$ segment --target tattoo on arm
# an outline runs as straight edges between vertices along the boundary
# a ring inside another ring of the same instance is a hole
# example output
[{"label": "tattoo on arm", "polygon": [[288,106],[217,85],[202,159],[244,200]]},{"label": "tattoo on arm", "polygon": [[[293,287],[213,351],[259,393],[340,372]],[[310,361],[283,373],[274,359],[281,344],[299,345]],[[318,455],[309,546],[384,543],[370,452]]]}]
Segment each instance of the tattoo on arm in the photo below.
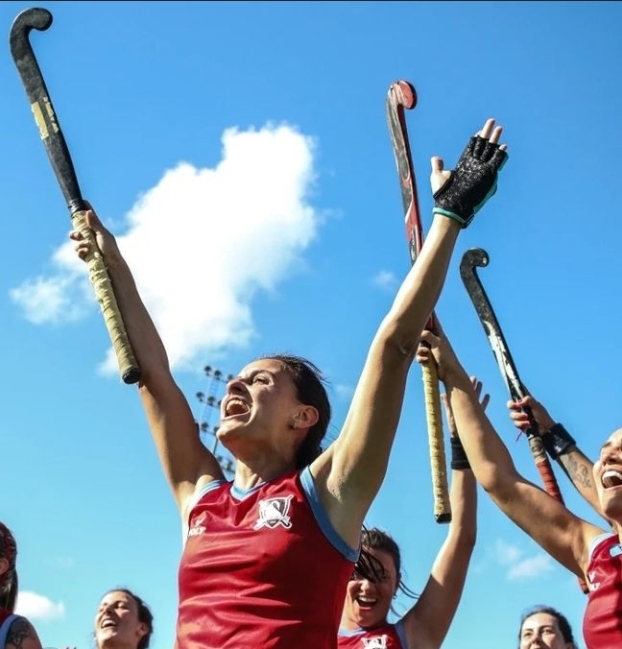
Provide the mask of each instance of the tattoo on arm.
[{"label": "tattoo on arm", "polygon": [[29,621],[23,618],[18,618],[12,623],[7,636],[5,645],[6,649],[23,649],[25,643],[29,640],[36,640],[38,636]]},{"label": "tattoo on arm", "polygon": [[593,487],[591,476],[592,468],[591,462],[581,456],[578,452],[573,450],[560,456],[559,460],[570,479],[577,488],[582,487],[586,489],[592,489]]}]

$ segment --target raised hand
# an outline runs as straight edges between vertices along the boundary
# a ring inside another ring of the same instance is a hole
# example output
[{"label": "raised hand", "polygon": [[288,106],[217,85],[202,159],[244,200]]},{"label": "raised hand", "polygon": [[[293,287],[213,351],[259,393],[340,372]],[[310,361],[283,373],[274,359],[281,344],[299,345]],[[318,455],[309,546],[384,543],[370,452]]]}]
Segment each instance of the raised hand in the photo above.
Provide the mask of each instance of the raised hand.
[{"label": "raised hand", "polygon": [[416,352],[416,361],[422,365],[432,362],[437,364],[437,375],[440,381],[444,381],[448,373],[464,371],[455,353],[445,335],[443,331],[439,320],[436,317],[435,322],[436,333],[433,333],[428,330],[424,330],[421,336],[420,342]]},{"label": "raised hand", "polygon": [[[88,226],[93,232],[99,251],[108,260],[114,258],[119,258],[120,254],[116,240],[112,233],[104,227],[96,213],[88,203],[88,209],[86,213],[86,222]],[[94,252],[98,252],[93,249],[92,243],[83,233],[78,230],[72,230],[69,234],[69,238],[76,242],[74,248],[80,259],[87,261]]]},{"label": "raised hand", "polygon": [[[452,409],[446,393],[442,393],[441,398],[445,411],[447,423],[451,438],[452,437],[459,437],[459,433],[455,421]],[[471,377],[471,383],[474,391],[483,410],[485,410],[490,400],[490,396],[488,393],[484,394],[483,399],[481,396],[483,384],[475,377]]]},{"label": "raised hand", "polygon": [[510,417],[516,427],[524,433],[530,426],[528,417],[524,409],[530,409],[538,428],[538,432],[541,434],[550,430],[556,423],[541,403],[529,395],[515,402],[512,400],[508,401],[507,406],[510,412]]},{"label": "raised hand", "polygon": [[498,143],[504,128],[495,125],[495,120],[491,118],[487,120],[480,132],[472,137],[457,163],[455,169],[451,172],[444,170],[443,159],[434,156],[431,161],[432,167],[431,184],[435,201],[434,213],[450,217],[459,222],[462,227],[467,227],[476,214],[496,191],[498,174],[508,158],[507,145]]}]

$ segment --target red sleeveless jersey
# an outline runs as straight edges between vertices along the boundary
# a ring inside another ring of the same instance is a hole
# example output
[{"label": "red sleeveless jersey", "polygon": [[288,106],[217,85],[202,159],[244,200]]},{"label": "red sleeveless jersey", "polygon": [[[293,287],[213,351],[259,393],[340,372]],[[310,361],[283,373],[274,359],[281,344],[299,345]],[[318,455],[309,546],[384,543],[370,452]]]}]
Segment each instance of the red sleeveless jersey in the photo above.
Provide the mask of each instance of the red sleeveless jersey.
[{"label": "red sleeveless jersey", "polygon": [[232,483],[212,482],[203,489],[188,516],[189,528],[179,572],[179,604],[176,649],[336,649],[338,629],[347,585],[359,552],[349,548],[333,529],[316,493],[310,472],[307,467],[301,473],[292,472],[243,493]]},{"label": "red sleeveless jersey", "polygon": [[405,633],[402,622],[400,621],[395,624],[386,623],[375,627],[371,629],[361,629],[351,630],[340,629],[338,636],[338,649],[408,649]]},{"label": "red sleeveless jersey", "polygon": [[622,647],[622,548],[617,535],[607,534],[597,537],[592,543],[587,574],[590,591],[583,622],[583,634],[588,649],[610,649]]}]

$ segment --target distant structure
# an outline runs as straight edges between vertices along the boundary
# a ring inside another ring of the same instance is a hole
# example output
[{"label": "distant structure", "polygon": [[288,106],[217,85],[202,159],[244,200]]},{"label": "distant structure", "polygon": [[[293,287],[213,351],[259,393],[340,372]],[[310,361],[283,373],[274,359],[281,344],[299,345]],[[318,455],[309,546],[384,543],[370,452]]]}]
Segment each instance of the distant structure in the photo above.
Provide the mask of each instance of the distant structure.
[{"label": "distant structure", "polygon": [[212,421],[219,422],[219,410],[222,396],[227,382],[234,377],[230,374],[226,375],[220,370],[206,364],[204,371],[207,382],[205,391],[200,391],[195,394],[201,404],[201,408],[197,424],[202,441],[217,459],[227,479],[233,479],[234,473],[234,461],[231,455],[220,445],[216,435],[219,426]]}]

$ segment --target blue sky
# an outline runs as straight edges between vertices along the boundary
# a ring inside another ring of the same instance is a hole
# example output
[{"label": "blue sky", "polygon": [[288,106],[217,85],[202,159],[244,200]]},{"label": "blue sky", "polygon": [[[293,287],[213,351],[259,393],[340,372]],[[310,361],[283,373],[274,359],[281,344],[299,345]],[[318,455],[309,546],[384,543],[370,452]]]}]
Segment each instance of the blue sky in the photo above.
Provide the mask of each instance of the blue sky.
[{"label": "blue sky", "polygon": [[[416,85],[420,103],[407,117],[425,224],[430,224],[429,157],[438,153],[452,166],[469,136],[491,115],[504,125],[510,152],[497,195],[460,239],[437,312],[469,371],[479,376],[492,396],[489,412],[525,475],[537,480],[525,443],[517,438],[507,415],[505,387],[457,271],[462,253],[472,245],[486,248],[492,261],[481,274],[525,383],[568,428],[591,457],[609,432],[620,426],[619,264],[622,101],[620,74],[622,5],[618,2],[48,2],[55,22],[48,32],[33,34],[32,41],[75,161],[83,192],[117,235],[169,349],[178,381],[201,417],[196,391],[206,390],[205,364],[233,373],[260,352],[291,351],[313,359],[330,379],[335,411],[332,435],[338,430],[371,339],[409,265],[397,177],[383,108],[389,83],[401,77]],[[3,190],[0,289],[3,413],[0,428],[3,452],[1,517],[14,531],[19,542],[20,608],[34,618],[45,646],[90,648],[93,615],[102,592],[120,584],[135,589],[152,607],[155,617],[154,649],[172,647],[176,600],[176,573],[181,544],[179,520],[152,446],[135,388],[121,384],[111,364],[104,324],[67,242],[68,213],[39,139],[8,45],[9,27],[24,3],[3,2],[0,9],[8,44],[0,62]],[[549,560],[480,493],[479,536],[465,593],[444,649],[514,647],[520,611],[537,602],[556,606],[567,614],[579,637],[584,600],[574,577]],[[408,586],[420,591],[447,530],[433,521],[420,370],[414,366],[388,476],[367,520],[390,531],[401,545]],[[568,505],[581,515],[597,520],[560,475]]]}]

